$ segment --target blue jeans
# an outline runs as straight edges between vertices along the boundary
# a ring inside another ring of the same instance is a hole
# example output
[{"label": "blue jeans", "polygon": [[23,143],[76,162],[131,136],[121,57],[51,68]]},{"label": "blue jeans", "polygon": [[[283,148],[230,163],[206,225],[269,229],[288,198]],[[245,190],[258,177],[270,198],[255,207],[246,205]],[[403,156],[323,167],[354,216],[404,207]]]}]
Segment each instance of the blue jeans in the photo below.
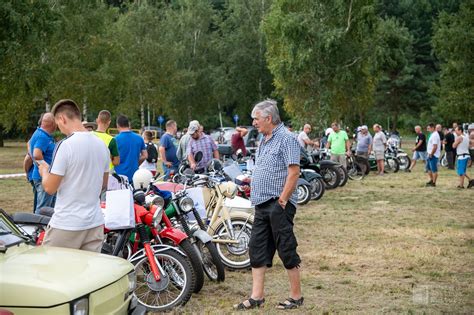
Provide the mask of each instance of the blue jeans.
[{"label": "blue jeans", "polygon": [[49,207],[54,208],[55,203],[56,199],[56,195],[50,195],[44,191],[44,189],[42,185],[41,180],[33,180],[36,191],[37,197],[37,202],[35,210],[35,214],[39,214],[39,210],[44,207]]},{"label": "blue jeans", "polygon": [[162,166],[164,174],[165,175],[164,180],[168,180],[170,175],[170,173],[173,169],[175,175],[177,172],[178,174],[178,166],[174,166],[168,167],[163,163],[162,162]]},{"label": "blue jeans", "polygon": [[33,193],[34,194],[33,207],[33,213],[35,213],[37,205],[37,194],[34,182],[35,181],[31,180],[28,182],[31,184]]},{"label": "blue jeans", "polygon": [[438,162],[438,158],[434,156],[433,155],[430,159],[429,156],[426,161],[426,170],[429,172],[433,173],[437,173],[438,172],[438,168],[437,166]]}]

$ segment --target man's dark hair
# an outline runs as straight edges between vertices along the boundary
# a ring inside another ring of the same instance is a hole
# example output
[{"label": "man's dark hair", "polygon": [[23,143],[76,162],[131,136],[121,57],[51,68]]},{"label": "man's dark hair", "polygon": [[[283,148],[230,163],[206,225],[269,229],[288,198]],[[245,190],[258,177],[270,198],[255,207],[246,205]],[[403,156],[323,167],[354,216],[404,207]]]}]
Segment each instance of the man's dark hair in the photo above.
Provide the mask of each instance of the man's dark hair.
[{"label": "man's dark hair", "polygon": [[462,126],[459,126],[459,125],[454,129],[462,132],[464,131]]},{"label": "man's dark hair", "polygon": [[151,141],[153,138],[153,133],[150,131],[148,130],[144,132],[144,135],[145,139]]},{"label": "man's dark hair", "polygon": [[128,117],[124,115],[119,115],[116,120],[116,123],[118,127],[125,128],[130,128],[130,123]]},{"label": "man's dark hair", "polygon": [[81,120],[81,114],[79,108],[76,103],[72,100],[68,99],[64,99],[59,101],[53,106],[51,112],[55,118],[58,114],[63,114],[69,119],[77,119]]},{"label": "man's dark hair", "polygon": [[431,128],[435,128],[435,124],[434,123],[430,123],[427,125]]}]

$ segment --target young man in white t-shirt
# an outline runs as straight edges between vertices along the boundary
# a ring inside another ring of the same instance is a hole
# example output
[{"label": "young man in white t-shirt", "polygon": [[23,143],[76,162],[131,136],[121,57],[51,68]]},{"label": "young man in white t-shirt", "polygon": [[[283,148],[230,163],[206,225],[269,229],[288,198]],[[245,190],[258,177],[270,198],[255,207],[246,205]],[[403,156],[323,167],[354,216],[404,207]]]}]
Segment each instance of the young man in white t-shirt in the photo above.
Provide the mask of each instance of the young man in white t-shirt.
[{"label": "young man in white t-shirt", "polygon": [[426,163],[426,168],[430,181],[426,183],[426,187],[436,187],[436,182],[438,175],[438,161],[440,156],[441,148],[441,142],[438,131],[437,133],[434,123],[430,123],[427,127],[427,131],[430,133],[427,145],[427,149],[428,157]]},{"label": "young man in white t-shirt", "polygon": [[67,137],[57,144],[51,165],[41,162],[39,166],[44,190],[50,194],[57,193],[55,211],[46,231],[43,245],[63,247],[100,252],[104,235],[103,228],[104,221],[99,202],[101,191],[107,187],[110,158],[107,146],[97,137],[85,129],[81,122],[81,115],[78,107],[73,100],[61,100],[54,105],[52,112],[59,129]]}]

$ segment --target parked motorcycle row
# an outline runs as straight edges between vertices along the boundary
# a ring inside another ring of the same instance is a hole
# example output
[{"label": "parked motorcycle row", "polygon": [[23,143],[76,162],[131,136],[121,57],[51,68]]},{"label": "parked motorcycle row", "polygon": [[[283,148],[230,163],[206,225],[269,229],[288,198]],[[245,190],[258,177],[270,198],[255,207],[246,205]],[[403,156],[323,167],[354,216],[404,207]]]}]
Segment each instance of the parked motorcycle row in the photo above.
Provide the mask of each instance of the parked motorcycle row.
[{"label": "parked motorcycle row", "polygon": [[[210,281],[225,281],[225,270],[240,270],[250,268],[249,243],[254,217],[254,210],[249,199],[254,156],[243,157],[238,153],[233,156],[222,155],[222,160],[212,160],[206,169],[196,174],[184,160],[170,182],[158,181],[159,175],[153,177],[150,171],[140,169],[134,174],[133,205],[134,227],[119,229],[104,229],[104,241],[101,253],[121,257],[131,262],[135,267],[137,282],[134,294],[140,304],[150,311],[168,311],[187,302],[193,294],[202,290],[206,276]],[[329,160],[330,152],[323,150],[308,152],[302,148],[300,163],[300,176],[297,184],[298,204],[305,204],[312,200],[322,199],[326,189],[333,189],[345,185],[349,179],[362,179],[372,166],[372,158],[363,163],[353,156],[349,157],[347,170],[338,163]],[[36,245],[41,245],[46,228],[54,209],[42,209],[40,215],[29,213],[14,213],[13,219]],[[386,164],[396,172],[400,167],[403,154],[395,145],[386,151]],[[194,158],[198,161],[203,157],[199,152]],[[123,180],[126,186],[125,178],[117,176],[118,181]]]}]

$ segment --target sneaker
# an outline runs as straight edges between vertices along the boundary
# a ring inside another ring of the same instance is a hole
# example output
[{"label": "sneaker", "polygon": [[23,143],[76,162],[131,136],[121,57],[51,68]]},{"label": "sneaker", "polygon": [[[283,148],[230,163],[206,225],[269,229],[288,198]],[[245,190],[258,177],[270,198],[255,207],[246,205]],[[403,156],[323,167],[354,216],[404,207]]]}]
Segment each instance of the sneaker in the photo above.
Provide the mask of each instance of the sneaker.
[{"label": "sneaker", "polygon": [[464,189],[464,187],[459,185],[455,188],[460,189]]},{"label": "sneaker", "polygon": [[406,172],[410,173],[411,171],[408,167],[406,170],[405,168],[405,172]]},{"label": "sneaker", "polygon": [[428,181],[425,185],[425,187],[436,187],[436,184],[431,181],[429,183]]},{"label": "sneaker", "polygon": [[431,185],[433,183],[431,179],[430,181],[425,184],[427,186]]}]

